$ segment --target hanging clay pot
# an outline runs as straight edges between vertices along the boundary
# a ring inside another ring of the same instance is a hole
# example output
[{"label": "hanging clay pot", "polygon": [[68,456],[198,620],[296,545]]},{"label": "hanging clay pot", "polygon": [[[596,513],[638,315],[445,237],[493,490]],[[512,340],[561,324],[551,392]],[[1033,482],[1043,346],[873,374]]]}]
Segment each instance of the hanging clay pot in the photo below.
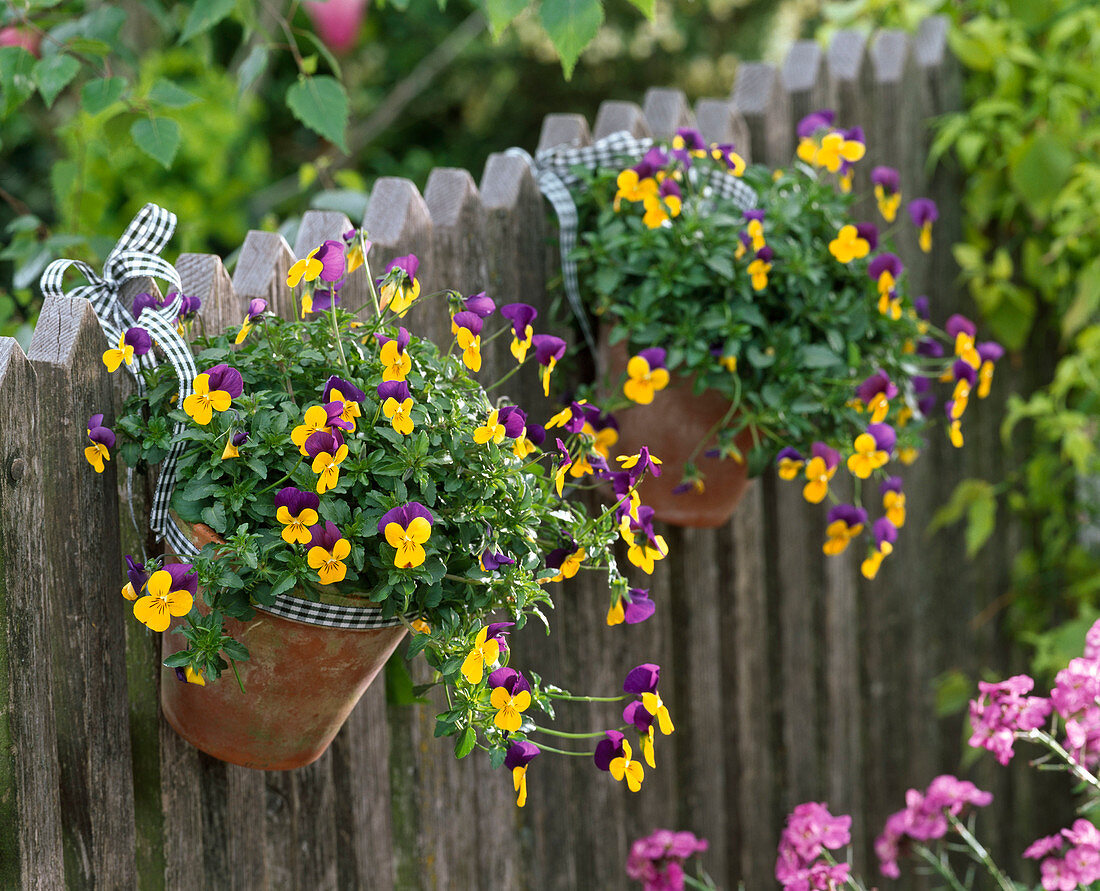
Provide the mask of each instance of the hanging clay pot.
[{"label": "hanging clay pot", "polygon": [[[682,481],[684,467],[703,439],[727,415],[731,401],[714,391],[693,392],[693,379],[673,373],[668,387],[656,393],[650,405],[635,405],[615,413],[620,436],[614,450],[621,455],[637,454],[642,445],[663,462],[661,477],[648,476],[639,486],[641,501],[654,508],[657,521],[688,527],[716,527],[727,523],[749,483],[747,464],[733,460],[705,457],[705,452],[718,444],[714,435],[698,450],[694,463],[704,476],[704,491],[679,494],[673,491]],[[606,328],[601,334],[600,347],[609,379],[614,384],[623,378],[629,358],[624,341],[609,345]],[[746,455],[753,445],[751,430],[745,429],[735,439],[736,446]]]},{"label": "hanging clay pot", "polygon": [[[166,719],[179,735],[200,750],[220,760],[247,767],[269,770],[286,770],[310,764],[325,751],[360,698],[406,633],[404,626],[364,629],[345,629],[303,623],[258,610],[250,621],[226,620],[226,632],[249,648],[250,660],[236,663],[244,689],[242,693],[231,668],[220,679],[202,686],[179,681],[173,669],[162,668],[161,703]],[[183,636],[167,632],[162,635],[162,654],[164,658],[186,647]],[[197,547],[222,540],[207,527],[198,523],[189,530]],[[324,602],[345,606],[365,603],[346,597],[331,597]],[[171,631],[183,621],[175,619]]]}]

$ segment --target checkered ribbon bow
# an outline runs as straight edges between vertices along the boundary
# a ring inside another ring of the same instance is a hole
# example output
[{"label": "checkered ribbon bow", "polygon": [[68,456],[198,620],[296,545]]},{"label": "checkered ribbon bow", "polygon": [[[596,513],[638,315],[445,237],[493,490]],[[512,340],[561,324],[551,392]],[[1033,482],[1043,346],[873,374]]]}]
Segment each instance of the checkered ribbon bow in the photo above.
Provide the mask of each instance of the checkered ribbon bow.
[{"label": "checkered ribbon bow", "polygon": [[[564,286],[567,298],[589,348],[596,354],[596,346],[588,316],[581,301],[576,264],[572,256],[576,243],[578,224],[578,214],[571,190],[580,186],[582,180],[574,170],[578,167],[593,171],[602,167],[618,167],[640,160],[653,144],[652,139],[634,137],[627,131],[618,131],[588,146],[557,145],[540,151],[533,157],[521,148],[511,148],[505,153],[523,158],[531,168],[541,191],[554,208],[559,224],[559,245]],[[738,178],[718,170],[708,171],[704,184],[710,187],[715,195],[729,200],[742,211],[755,207],[759,195],[753,189]]]},{"label": "checkered ribbon bow", "polygon": [[[177,216],[150,202],[139,211],[107,258],[101,275],[83,261],[60,259],[49,264],[39,282],[44,297],[88,298],[110,343],[118,343],[128,328],[138,326],[146,329],[176,373],[179,382],[178,405],[193,391],[196,368],[190,347],[176,327],[183,296],[181,280],[174,267],[158,255],[175,231]],[[401,618],[383,617],[381,609],[337,606],[280,595],[262,610],[308,624],[350,629],[368,629],[401,625]],[[162,462],[150,516],[150,526],[180,557],[194,556],[200,551],[174,521],[169,509],[176,478],[176,464],[185,446],[182,423],[175,429],[174,444]],[[145,276],[155,277],[174,286],[175,296],[163,309],[144,308],[138,321],[120,299],[121,286],[130,279]],[[135,360],[135,367],[129,367],[139,392],[144,392],[145,382],[141,370],[158,365],[153,349]],[[63,286],[64,274],[74,266],[88,282],[65,293]]]}]

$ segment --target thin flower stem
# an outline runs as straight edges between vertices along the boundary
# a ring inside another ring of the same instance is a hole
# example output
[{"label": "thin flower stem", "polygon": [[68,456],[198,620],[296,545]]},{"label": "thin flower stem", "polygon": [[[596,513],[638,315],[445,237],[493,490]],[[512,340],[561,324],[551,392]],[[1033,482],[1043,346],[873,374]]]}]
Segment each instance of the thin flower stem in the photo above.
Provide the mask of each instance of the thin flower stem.
[{"label": "thin flower stem", "polygon": [[333,331],[337,346],[341,362],[346,373],[351,377],[351,372],[345,354],[337,320],[335,292],[332,293],[332,302],[330,307]]},{"label": "thin flower stem", "polygon": [[594,751],[577,752],[564,750],[560,749],[540,743],[539,742],[538,748],[542,751],[577,757],[593,757]]},{"label": "thin flower stem", "polygon": [[[866,891],[863,885],[849,873],[845,884],[856,891]],[[839,865],[839,861],[832,855],[828,849],[822,849],[821,856],[833,866]]]},{"label": "thin flower stem", "polygon": [[588,702],[617,702],[629,698],[625,694],[621,696],[611,697],[577,696],[565,693],[558,693],[547,691],[545,694],[553,698],[569,701]]},{"label": "thin flower stem", "polygon": [[245,693],[245,689],[243,686],[236,663],[236,660],[230,659],[230,663],[232,668],[239,687],[242,693]]},{"label": "thin flower stem", "polygon": [[738,375],[735,379],[736,391],[735,397],[731,402],[730,407],[720,420],[716,422],[695,447],[688,458],[688,463],[694,463],[700,451],[709,440],[725,427],[727,423],[733,416],[740,406],[741,398],[741,380]]},{"label": "thin flower stem", "polygon": [[363,257],[363,264],[377,318],[381,316],[381,308],[378,295],[372,275],[368,258],[368,249],[365,242],[364,230],[360,227],[358,230],[358,236]]},{"label": "thin flower stem", "polygon": [[483,388],[487,391],[491,390],[501,385],[518,372],[523,366],[518,364],[516,366],[500,378],[495,382]]},{"label": "thin flower stem", "polygon": [[941,877],[947,881],[953,891],[967,891],[966,887],[961,883],[949,864],[933,853],[927,846],[920,844],[914,844],[913,849],[917,853],[931,865]]},{"label": "thin flower stem", "polygon": [[1079,764],[1060,743],[1045,731],[1038,729],[1033,729],[1023,733],[1017,733],[1018,737],[1042,744],[1065,761],[1068,767],[1075,777],[1096,789],[1100,789],[1100,779]]},{"label": "thin flower stem", "polygon": [[298,463],[282,478],[259,492],[259,495],[265,494],[290,479],[293,475],[301,466],[304,461],[304,457],[299,457]]},{"label": "thin flower stem", "polygon": [[955,829],[973,851],[976,859],[983,864],[1003,891],[1015,891],[1015,887],[1004,875],[996,865],[988,852],[957,816],[948,813],[949,819]]},{"label": "thin flower stem", "polygon": [[[534,726],[531,731],[548,734],[565,738],[575,739],[600,738],[605,736],[605,731],[586,732],[580,733],[560,731],[544,727]],[[626,729],[624,727],[619,729]]]}]

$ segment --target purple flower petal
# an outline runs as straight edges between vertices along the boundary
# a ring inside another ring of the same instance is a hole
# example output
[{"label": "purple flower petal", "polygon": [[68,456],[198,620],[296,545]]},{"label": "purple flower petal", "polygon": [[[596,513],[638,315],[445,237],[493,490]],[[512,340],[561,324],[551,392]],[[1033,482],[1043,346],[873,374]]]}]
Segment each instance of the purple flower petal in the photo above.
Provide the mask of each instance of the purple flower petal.
[{"label": "purple flower petal", "polygon": [[509,748],[505,756],[504,767],[510,771],[527,765],[542,752],[536,744],[526,740],[521,740],[513,743]]},{"label": "purple flower petal", "polygon": [[857,235],[868,243],[871,251],[876,250],[878,245],[878,229],[876,225],[872,223],[867,222],[856,224]]},{"label": "purple flower petal", "polygon": [[403,528],[407,529],[412,520],[418,517],[425,519],[430,525],[435,523],[434,516],[426,507],[418,502],[410,502],[410,503],[396,507],[385,513],[379,521],[378,526],[379,533],[384,533],[386,526],[392,522],[397,523]]},{"label": "purple flower petal", "polygon": [[525,689],[528,693],[533,692],[530,683],[520,672],[510,667],[501,667],[490,673],[488,677],[488,688],[504,687],[513,696]]},{"label": "purple flower petal", "polygon": [[393,398],[400,403],[409,398],[411,394],[408,385],[405,381],[385,381],[377,386],[378,398],[384,402],[387,398]]},{"label": "purple flower petal", "polygon": [[617,757],[621,757],[623,751],[622,744],[625,737],[621,732],[614,730],[605,731],[605,739],[597,743],[594,755],[594,763],[600,770],[608,771],[611,761]]},{"label": "purple flower petal", "polygon": [[308,436],[303,445],[308,455],[312,459],[323,453],[334,455],[344,443],[343,437],[337,432],[316,431]]},{"label": "purple flower petal", "polygon": [[623,687],[624,692],[637,695],[648,692],[656,692],[660,675],[660,666],[653,663],[644,663],[628,671]]},{"label": "purple flower petal", "polygon": [[899,191],[900,187],[900,174],[896,169],[883,166],[878,166],[873,168],[871,175],[871,180],[873,185],[882,186],[885,192],[890,193],[895,193]]},{"label": "purple flower petal", "polygon": [[536,359],[540,365],[548,366],[552,359],[556,361],[561,359],[565,354],[567,347],[566,341],[553,335],[537,334],[531,339],[536,351]]},{"label": "purple flower petal", "polygon": [[885,516],[876,520],[873,526],[873,533],[875,537],[876,545],[880,550],[884,542],[893,545],[897,540],[899,533],[897,527],[889,520]]},{"label": "purple flower petal", "polygon": [[797,125],[797,134],[799,138],[809,138],[818,130],[830,128],[835,120],[835,112],[830,109],[821,109],[804,116]]},{"label": "purple flower petal", "polygon": [[882,423],[868,425],[866,432],[872,436],[875,440],[877,448],[881,451],[891,453],[896,443],[896,433],[893,427],[888,424]]},{"label": "purple flower petal", "polygon": [[309,530],[311,535],[310,547],[322,547],[327,551],[331,552],[337,541],[342,538],[342,534],[336,525],[330,521],[326,521],[323,526],[320,524],[312,525]]},{"label": "purple flower petal", "polygon": [[342,241],[332,240],[326,240],[316,252],[312,258],[322,263],[322,270],[319,276],[322,281],[329,282],[336,282],[344,276],[345,270],[345,260],[344,255],[345,247]]},{"label": "purple flower petal", "polygon": [[955,338],[960,333],[965,333],[972,337],[976,334],[976,328],[973,322],[968,318],[960,314],[954,314],[948,318],[945,327],[945,331],[950,337]]},{"label": "purple flower petal", "polygon": [[131,327],[125,333],[124,338],[124,342],[132,347],[136,356],[143,356],[152,348],[152,341],[148,332],[143,327]]},{"label": "purple flower petal", "polygon": [[641,733],[647,733],[654,720],[654,716],[645,709],[640,700],[633,700],[623,709],[623,719],[624,723],[632,725]]},{"label": "purple flower petal", "polygon": [[830,508],[827,515],[827,523],[830,524],[839,520],[844,522],[849,528],[866,524],[868,517],[866,510],[847,504],[839,504]]},{"label": "purple flower petal", "polygon": [[191,564],[168,564],[163,567],[171,576],[172,582],[169,588],[170,591],[186,591],[194,597],[197,592],[197,583],[198,577]]},{"label": "purple flower petal", "polygon": [[335,376],[331,376],[326,382],[322,395],[322,400],[326,403],[330,401],[330,397],[333,390],[338,390],[342,399],[348,402],[361,402],[366,398],[365,393],[353,384],[345,380]]},{"label": "purple flower petal", "polygon": [[484,293],[486,292],[482,291],[469,297],[463,302],[466,310],[474,313],[482,319],[486,318],[492,314],[495,309],[495,302]]},{"label": "purple flower petal", "polygon": [[935,222],[938,218],[938,209],[936,204],[933,200],[926,198],[918,198],[908,203],[908,212],[915,226],[921,227],[927,223]]},{"label": "purple flower petal", "polygon": [[839,452],[822,442],[816,442],[812,444],[811,457],[815,458],[819,457],[823,459],[827,468],[831,469],[835,467],[839,464],[840,458]]},{"label": "purple flower petal", "polygon": [[397,258],[389,263],[384,272],[389,273],[395,269],[401,270],[407,275],[409,279],[415,279],[419,264],[418,258],[413,253],[406,256]]},{"label": "purple flower petal", "polygon": [[665,349],[658,347],[651,347],[641,351],[637,354],[646,360],[651,370],[662,368],[666,368],[667,353]]},{"label": "purple flower petal", "polygon": [[872,279],[877,281],[883,273],[888,271],[896,280],[903,270],[903,265],[899,257],[892,253],[887,252],[877,255],[871,262],[868,267],[868,274]]},{"label": "purple flower petal", "polygon": [[655,605],[649,597],[649,593],[646,589],[630,588],[629,593],[631,598],[630,602],[624,602],[624,620],[626,624],[638,624],[651,617],[655,612]]},{"label": "purple flower petal", "polygon": [[524,303],[510,303],[502,306],[500,311],[502,316],[511,322],[514,335],[519,339],[523,340],[526,336],[526,329],[538,317],[538,312],[534,307]]},{"label": "purple flower petal", "polygon": [[471,311],[465,310],[455,314],[452,319],[453,324],[459,328],[465,328],[475,335],[480,335],[484,324],[481,316]]},{"label": "purple flower petal", "polygon": [[262,298],[252,298],[249,303],[248,313],[248,317],[251,321],[267,310],[267,301]]},{"label": "purple flower petal", "polygon": [[504,426],[505,430],[505,434],[508,438],[516,439],[523,433],[526,426],[527,417],[525,412],[517,406],[505,406],[499,410],[498,417],[498,422]]},{"label": "purple flower petal", "polygon": [[227,392],[233,399],[241,396],[243,389],[243,380],[239,370],[222,363],[209,368],[206,372],[209,378],[209,391],[221,390]]},{"label": "purple flower petal", "polygon": [[311,491],[304,491],[292,486],[288,486],[279,490],[274,499],[274,506],[277,510],[281,507],[286,507],[292,516],[297,516],[305,509],[318,510],[320,501],[317,494]]}]

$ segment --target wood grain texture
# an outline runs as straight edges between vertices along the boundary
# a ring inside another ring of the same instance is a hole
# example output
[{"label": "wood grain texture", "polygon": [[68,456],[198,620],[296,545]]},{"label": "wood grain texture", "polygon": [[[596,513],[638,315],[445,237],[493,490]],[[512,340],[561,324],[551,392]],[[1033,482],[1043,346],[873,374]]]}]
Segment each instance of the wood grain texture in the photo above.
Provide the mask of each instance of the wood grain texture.
[{"label": "wood grain texture", "polygon": [[731,94],[731,98],[743,117],[749,130],[753,156],[756,160],[773,163],[779,158],[784,159],[781,163],[787,163],[793,149],[794,141],[788,123],[790,116],[788,109],[790,99],[782,85],[780,73],[773,64],[761,62],[744,62],[739,65]]},{"label": "wood grain texture", "polygon": [[240,325],[247,307],[247,302],[242,306],[233,289],[233,285],[220,257],[210,254],[184,253],[179,256],[175,265],[180,276],[184,294],[200,298],[202,302],[198,315],[198,331],[210,335],[216,335],[230,327]]},{"label": "wood grain texture", "polygon": [[118,595],[121,558],[118,535],[118,508],[114,460],[101,475],[95,473],[84,458],[87,417],[102,411],[110,427],[113,401],[112,383],[100,357],[108,346],[89,302],[80,299],[48,298],[36,325],[29,355],[39,383],[38,404],[42,416],[52,419],[41,427],[40,443],[45,477],[49,482],[44,554],[57,555],[47,562],[41,599],[47,603],[54,668],[54,705],[58,737],[66,880],[71,885],[131,886],[137,881],[134,869],[135,837],[132,778],[129,760],[117,754],[129,751],[130,735],[124,652],[124,601]]},{"label": "wood grain texture", "polygon": [[591,142],[591,136],[587,120],[583,115],[575,114],[549,114],[544,118],[541,129],[537,148],[540,152],[546,149],[563,145],[573,147],[582,146]]},{"label": "wood grain texture", "polygon": [[269,309],[284,318],[293,318],[297,309],[292,292],[286,285],[287,274],[296,257],[281,234],[252,230],[248,234],[241,248],[232,279],[233,287],[242,305],[246,306],[253,297],[267,300]]},{"label": "wood grain texture", "polygon": [[707,143],[732,144],[742,153],[747,150],[750,140],[747,125],[734,104],[729,99],[704,98],[697,101],[695,108],[695,115],[700,132]]},{"label": "wood grain texture", "polygon": [[52,699],[52,671],[47,613],[41,606],[47,578],[43,559],[46,521],[46,469],[39,443],[42,427],[57,424],[58,417],[39,411],[36,374],[19,345],[12,338],[0,338],[0,579],[0,885],[45,891],[65,885],[57,735]]},{"label": "wood grain texture", "polygon": [[646,91],[643,103],[643,110],[651,132],[657,139],[671,139],[679,128],[695,128],[695,119],[684,92],[678,89],[653,87]]},{"label": "wood grain texture", "polygon": [[645,114],[640,106],[634,102],[614,100],[604,100],[599,107],[595,121],[592,136],[594,140],[599,140],[616,132],[625,131],[636,137],[648,137],[652,136]]}]

